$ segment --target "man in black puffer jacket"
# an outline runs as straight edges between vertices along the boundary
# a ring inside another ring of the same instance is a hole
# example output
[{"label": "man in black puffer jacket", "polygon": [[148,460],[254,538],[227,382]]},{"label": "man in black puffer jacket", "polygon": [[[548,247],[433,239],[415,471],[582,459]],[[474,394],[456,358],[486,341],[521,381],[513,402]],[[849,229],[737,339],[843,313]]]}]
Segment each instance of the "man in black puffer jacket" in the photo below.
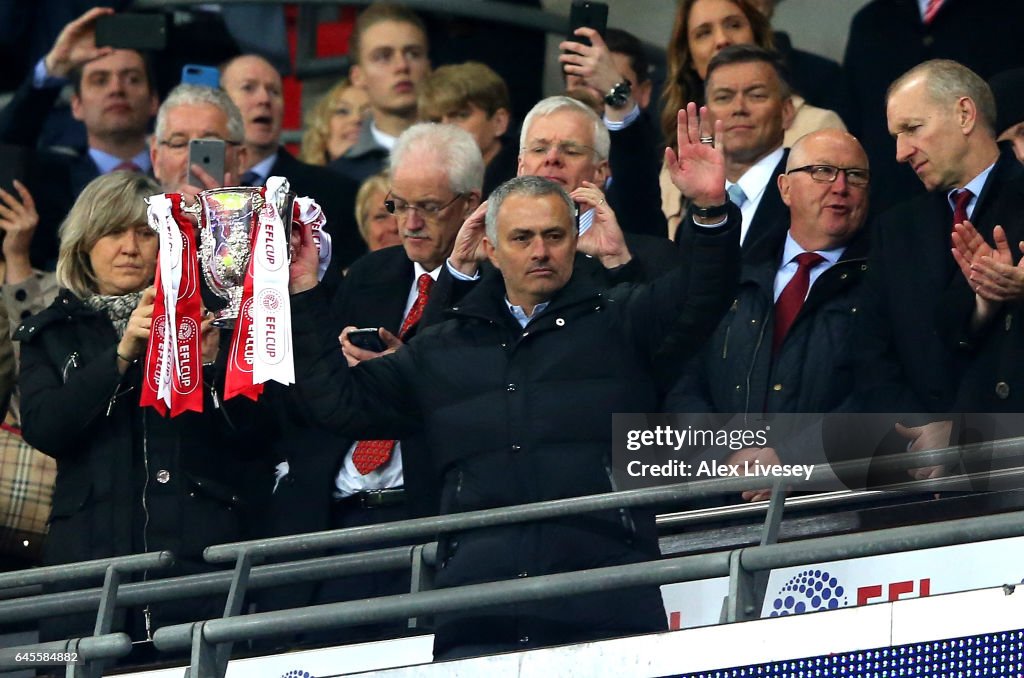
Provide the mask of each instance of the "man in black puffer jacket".
[{"label": "man in black puffer jacket", "polygon": [[[488,200],[484,249],[500,273],[487,276],[449,312],[447,319],[423,331],[397,352],[347,369],[333,339],[318,329],[316,310],[321,303],[306,234],[291,269],[297,386],[312,415],[330,427],[355,434],[370,433],[399,437],[410,420],[428,436],[442,480],[442,513],[482,509],[610,491],[611,413],[653,411],[659,406],[650,361],[666,333],[683,323],[697,336],[708,336],[733,297],[738,276],[738,213],[724,197],[724,164],[720,151],[700,142],[694,106],[689,117],[681,112],[681,160],[673,158],[674,178],[701,209],[694,217],[693,246],[680,254],[679,267],[648,285],[606,286],[573,269],[576,239],[571,199],[557,184],[539,177],[518,177],[498,188]],[[473,530],[442,536],[436,586],[445,587],[643,561],[659,557],[652,512],[618,510],[534,523]],[[661,630],[667,626],[658,588],[651,586],[437,616],[434,657],[447,658]],[[600,205],[592,228],[600,229],[603,254],[626,252],[620,231],[601,215]]]}]

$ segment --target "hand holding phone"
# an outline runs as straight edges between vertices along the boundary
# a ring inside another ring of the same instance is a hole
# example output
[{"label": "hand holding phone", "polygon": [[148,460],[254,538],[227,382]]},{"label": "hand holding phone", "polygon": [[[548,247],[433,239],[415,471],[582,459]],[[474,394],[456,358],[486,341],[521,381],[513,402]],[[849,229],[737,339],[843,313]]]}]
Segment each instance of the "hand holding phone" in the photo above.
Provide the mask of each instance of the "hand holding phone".
[{"label": "hand holding phone", "polygon": [[95,30],[95,43],[97,47],[107,46],[120,49],[147,50],[165,50],[167,37],[166,24],[166,14],[144,14],[122,13],[102,16],[96,19]]},{"label": "hand holding phone", "polygon": [[198,166],[213,178],[218,186],[223,186],[225,170],[225,156],[226,142],[220,139],[192,139],[189,143],[189,155],[188,184],[204,189],[209,188],[193,171],[193,165]]},{"label": "hand holding phone", "polygon": [[377,327],[354,329],[348,332],[347,337],[352,344],[358,348],[379,353],[387,350],[387,346],[381,338]]},{"label": "hand holding phone", "polygon": [[578,42],[590,47],[591,43],[589,39],[575,34],[575,29],[583,27],[595,29],[603,38],[607,27],[608,7],[606,3],[587,0],[574,0],[571,6],[569,18],[569,27],[567,35],[567,40]]},{"label": "hand holding phone", "polygon": [[363,361],[374,359],[389,355],[403,347],[403,341],[385,328],[356,328],[352,326],[346,326],[342,331],[339,338],[343,354],[349,366],[354,367]]}]

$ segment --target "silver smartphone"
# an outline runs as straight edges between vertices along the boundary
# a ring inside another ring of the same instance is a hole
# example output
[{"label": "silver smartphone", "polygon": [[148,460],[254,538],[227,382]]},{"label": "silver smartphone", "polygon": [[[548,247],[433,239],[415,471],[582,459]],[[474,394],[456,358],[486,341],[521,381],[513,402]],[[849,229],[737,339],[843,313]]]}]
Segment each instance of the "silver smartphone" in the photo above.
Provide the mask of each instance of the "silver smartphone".
[{"label": "silver smartphone", "polygon": [[192,139],[189,143],[189,160],[188,183],[194,186],[205,189],[206,187],[193,173],[192,169],[193,165],[198,165],[217,182],[218,186],[223,186],[225,169],[225,141],[218,139]]}]

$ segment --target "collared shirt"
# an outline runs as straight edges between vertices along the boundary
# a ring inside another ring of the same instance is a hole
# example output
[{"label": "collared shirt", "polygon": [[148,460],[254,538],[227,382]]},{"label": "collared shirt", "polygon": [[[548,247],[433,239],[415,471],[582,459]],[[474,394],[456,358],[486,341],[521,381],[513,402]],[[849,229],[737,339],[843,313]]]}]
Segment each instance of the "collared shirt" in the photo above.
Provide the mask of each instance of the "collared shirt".
[{"label": "collared shirt", "polygon": [[275,153],[252,166],[248,171],[256,176],[252,183],[253,186],[261,186],[265,185],[266,181],[271,175],[272,170],[277,158],[277,154]]},{"label": "collared shirt", "polygon": [[[335,496],[339,498],[353,495],[360,491],[403,487],[404,481],[401,454],[401,442],[396,442],[388,461],[376,469],[365,475],[360,474],[352,462],[352,456],[357,443],[353,443],[347,452],[343,463],[335,479]],[[441,270],[440,266],[431,271],[426,271],[421,264],[414,262],[414,273],[407,301],[403,313],[403,320],[410,311],[418,295],[418,280],[423,273],[429,273],[435,283]]]},{"label": "collared shirt", "polygon": [[635,103],[633,109],[620,121],[610,121],[606,112],[603,119],[606,128],[610,131],[619,131],[628,127],[640,117],[640,107]]},{"label": "collared shirt", "polygon": [[524,328],[535,318],[548,307],[550,302],[543,302],[535,306],[533,310],[533,314],[528,316],[522,306],[513,305],[506,296],[504,301],[512,316],[516,319],[520,326]]},{"label": "collared shirt", "polygon": [[[792,238],[791,234],[787,233],[782,259],[782,264],[777,272],[774,283],[774,300],[777,301],[782,292],[792,279],[798,270],[798,265],[795,258],[806,251]],[[837,262],[845,251],[846,247],[842,246],[831,250],[819,250],[815,251],[825,259],[810,271],[810,281],[808,287],[808,294],[816,281],[822,274]]]},{"label": "collared shirt", "polygon": [[[971,191],[972,196],[966,207],[966,213],[969,218],[973,218],[973,213],[981,193],[989,176],[994,168],[995,163],[990,165],[962,188]],[[955,196],[962,189],[951,189],[947,194],[947,200],[952,210],[955,210]]]},{"label": "collared shirt", "polygon": [[741,176],[737,182],[726,182],[727,189],[737,183],[746,195],[746,200],[740,207],[743,219],[741,225],[740,242],[743,243],[757,209],[768,185],[771,182],[774,170],[781,160],[784,153],[784,148],[780,146],[753,165]]},{"label": "collared shirt", "polygon": [[[119,165],[125,161],[122,158],[115,156],[104,151],[93,148],[89,148],[88,153],[101,174],[106,174],[112,171]],[[147,148],[137,154],[130,159],[139,169],[142,172],[148,174],[152,168],[151,163],[149,149]]]},{"label": "collared shirt", "polygon": [[370,131],[376,143],[390,152],[393,148],[397,141],[397,137],[395,137],[380,131],[371,117],[370,120]]}]

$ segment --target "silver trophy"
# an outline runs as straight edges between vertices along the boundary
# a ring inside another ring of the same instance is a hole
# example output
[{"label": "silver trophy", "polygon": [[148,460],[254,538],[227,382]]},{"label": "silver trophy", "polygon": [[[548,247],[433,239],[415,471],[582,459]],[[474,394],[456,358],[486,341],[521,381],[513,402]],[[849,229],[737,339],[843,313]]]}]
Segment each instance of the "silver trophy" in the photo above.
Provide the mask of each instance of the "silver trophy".
[{"label": "silver trophy", "polygon": [[[185,212],[197,216],[199,231],[199,267],[209,292],[226,302],[225,306],[214,312],[213,324],[218,327],[232,328],[240,313],[245,277],[251,257],[255,230],[259,222],[259,213],[266,203],[259,187],[227,187],[199,192],[197,205],[183,208]],[[292,222],[292,206],[296,195],[288,190],[288,184],[284,181],[283,190],[276,193],[276,208],[282,218],[286,242],[290,237]]]}]

